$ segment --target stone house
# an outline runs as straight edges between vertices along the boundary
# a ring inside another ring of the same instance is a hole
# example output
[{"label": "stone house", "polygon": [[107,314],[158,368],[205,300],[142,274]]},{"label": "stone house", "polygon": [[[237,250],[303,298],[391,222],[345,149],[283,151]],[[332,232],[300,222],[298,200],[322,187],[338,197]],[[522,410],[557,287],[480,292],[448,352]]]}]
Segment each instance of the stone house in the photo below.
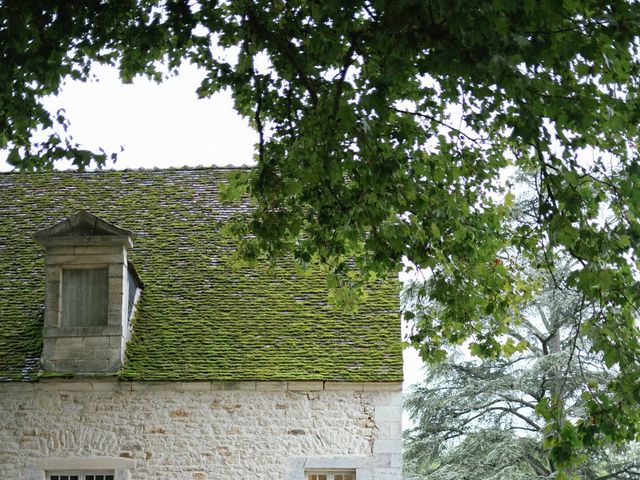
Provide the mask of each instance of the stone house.
[{"label": "stone house", "polygon": [[0,478],[39,480],[262,479],[305,480],[389,480],[401,477],[401,397],[402,363],[397,293],[394,285],[382,284],[372,289],[356,314],[340,312],[327,303],[325,278],[320,270],[300,271],[285,260],[276,266],[231,268],[227,259],[234,245],[221,233],[220,224],[230,216],[247,212],[244,204],[222,204],[218,199],[218,188],[232,169],[180,169],[83,173],[0,174]]}]

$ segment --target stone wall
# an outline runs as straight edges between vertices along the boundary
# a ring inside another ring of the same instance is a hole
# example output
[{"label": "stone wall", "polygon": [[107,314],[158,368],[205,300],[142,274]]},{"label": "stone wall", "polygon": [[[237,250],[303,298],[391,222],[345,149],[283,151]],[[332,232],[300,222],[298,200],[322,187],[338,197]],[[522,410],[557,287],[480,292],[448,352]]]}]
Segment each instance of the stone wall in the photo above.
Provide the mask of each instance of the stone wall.
[{"label": "stone wall", "polygon": [[0,383],[0,479],[42,479],[47,465],[88,465],[117,465],[120,458],[123,470],[115,478],[136,480],[173,479],[204,480],[272,479],[301,480],[305,468],[357,468],[357,480],[399,480],[401,475],[401,410],[400,383],[383,384],[314,382],[258,382],[132,383],[112,381],[51,381],[33,383]]}]

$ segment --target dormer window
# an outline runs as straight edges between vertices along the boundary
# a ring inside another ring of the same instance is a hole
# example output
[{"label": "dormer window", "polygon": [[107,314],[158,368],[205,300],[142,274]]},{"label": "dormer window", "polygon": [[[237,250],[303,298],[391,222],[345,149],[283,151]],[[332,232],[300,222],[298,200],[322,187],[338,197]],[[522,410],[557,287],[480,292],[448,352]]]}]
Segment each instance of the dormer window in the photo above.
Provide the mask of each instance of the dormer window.
[{"label": "dormer window", "polygon": [[108,268],[63,268],[61,287],[62,294],[61,317],[61,327],[92,327],[107,326],[108,304],[108,285],[109,281]]},{"label": "dormer window", "polygon": [[88,373],[116,372],[123,364],[125,347],[129,334],[129,323],[142,283],[134,267],[128,260],[128,252],[133,245],[131,232],[112,225],[87,212],[81,212],[54,226],[38,232],[37,237],[46,252],[46,291],[43,360],[45,370],[59,372]]}]

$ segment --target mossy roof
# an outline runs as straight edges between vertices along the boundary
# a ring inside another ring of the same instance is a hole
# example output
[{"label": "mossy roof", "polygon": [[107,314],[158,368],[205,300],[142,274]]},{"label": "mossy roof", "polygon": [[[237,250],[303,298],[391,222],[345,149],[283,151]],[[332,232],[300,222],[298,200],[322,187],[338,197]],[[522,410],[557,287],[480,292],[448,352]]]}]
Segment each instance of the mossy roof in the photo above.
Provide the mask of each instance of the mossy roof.
[{"label": "mossy roof", "polygon": [[224,204],[218,201],[218,188],[232,169],[204,168],[194,169],[119,171],[84,173],[69,172],[0,174],[0,380],[33,380],[39,378],[44,300],[44,252],[35,239],[36,232],[84,210],[134,234],[134,247],[128,254],[145,284],[133,322],[133,336],[127,347],[125,366],[117,375],[129,380],[315,380],[338,381],[398,381],[403,379],[397,287],[391,282],[374,287],[355,314],[344,313],[327,302],[326,279],[319,269],[300,274],[287,259],[271,271],[265,267],[232,269],[227,258],[234,245],[220,233],[218,223],[248,208],[245,204]]}]

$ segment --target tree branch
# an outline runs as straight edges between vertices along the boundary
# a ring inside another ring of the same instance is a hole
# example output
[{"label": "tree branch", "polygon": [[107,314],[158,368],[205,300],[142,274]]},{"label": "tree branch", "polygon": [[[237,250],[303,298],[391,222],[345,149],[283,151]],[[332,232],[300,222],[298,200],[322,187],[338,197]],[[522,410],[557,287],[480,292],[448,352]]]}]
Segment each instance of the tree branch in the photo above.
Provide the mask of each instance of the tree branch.
[{"label": "tree branch", "polygon": [[538,424],[526,416],[520,413],[516,410],[512,408],[508,407],[497,406],[493,406],[485,409],[488,411],[503,411],[507,413],[511,414],[519,418],[531,426],[539,431],[542,429]]},{"label": "tree branch", "polygon": [[479,145],[481,144],[481,139],[471,137],[465,133],[461,130],[446,123],[430,115],[424,113],[406,110],[394,107],[390,107],[391,110],[398,113],[411,115],[416,116],[430,120],[455,132],[459,135],[464,137],[476,144]]},{"label": "tree branch", "polygon": [[525,451],[524,456],[527,461],[538,475],[544,477],[548,477],[552,472],[546,467],[537,459],[534,456]]},{"label": "tree branch", "polygon": [[295,46],[290,42],[281,38],[272,31],[264,26],[258,19],[258,16],[253,8],[249,7],[246,13],[247,23],[253,33],[264,41],[274,44],[277,49],[284,54],[291,63],[303,83],[312,97],[314,105],[317,103],[317,91],[315,86],[305,71]]},{"label": "tree branch", "polygon": [[606,480],[619,477],[622,474],[634,475],[640,478],[640,467],[636,466],[629,466],[624,468],[608,474],[596,478],[593,480]]}]

